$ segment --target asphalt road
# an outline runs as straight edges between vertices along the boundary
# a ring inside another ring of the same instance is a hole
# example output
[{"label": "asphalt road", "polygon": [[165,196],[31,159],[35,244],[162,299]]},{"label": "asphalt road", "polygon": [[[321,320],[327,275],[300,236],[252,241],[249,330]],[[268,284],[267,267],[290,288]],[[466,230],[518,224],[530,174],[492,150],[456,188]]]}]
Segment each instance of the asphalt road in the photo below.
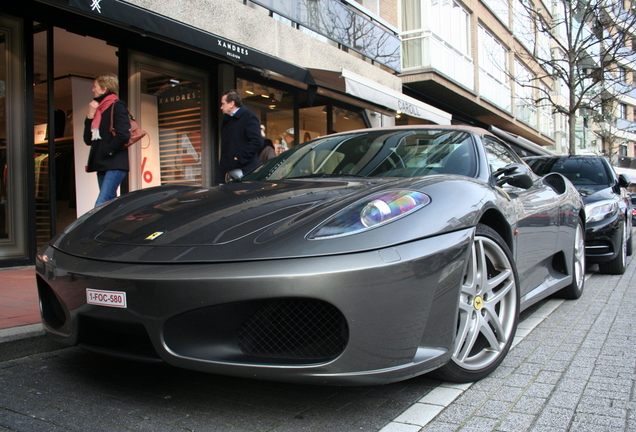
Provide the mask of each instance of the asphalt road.
[{"label": "asphalt road", "polygon": [[[61,431],[150,431],[154,432],[193,431],[215,432],[220,431],[324,432],[355,431],[419,431],[421,427],[393,422],[441,384],[424,376],[391,385],[364,387],[326,387],[267,382],[211,375],[164,366],[123,361],[91,354],[78,348],[63,348],[0,362],[0,431],[56,432]],[[596,284],[606,291],[608,286],[625,284],[622,278],[594,274]],[[634,261],[630,256],[628,274],[634,274]],[[526,311],[523,316],[532,316],[532,311]],[[3,345],[0,349],[6,351],[11,346]],[[585,302],[585,293],[579,302]]]}]

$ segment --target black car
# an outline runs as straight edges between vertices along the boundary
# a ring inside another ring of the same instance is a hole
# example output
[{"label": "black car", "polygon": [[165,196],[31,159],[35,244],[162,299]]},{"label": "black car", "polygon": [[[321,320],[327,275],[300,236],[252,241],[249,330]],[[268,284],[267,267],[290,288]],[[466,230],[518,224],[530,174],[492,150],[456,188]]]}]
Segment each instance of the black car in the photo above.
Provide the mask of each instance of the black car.
[{"label": "black car", "polygon": [[626,189],[630,184],[630,179],[624,174],[617,175],[609,162],[601,156],[583,155],[575,156],[549,156],[531,157],[524,159],[538,175],[545,175],[551,172],[558,172],[568,178],[580,193],[585,204],[586,214],[586,232],[585,241],[586,259],[588,263],[598,263],[601,272],[607,274],[624,274],[626,263],[626,256],[632,254],[632,202]]},{"label": "black car", "polygon": [[632,193],[631,195],[632,211],[632,220],[633,222],[636,221],[636,193]]},{"label": "black car", "polygon": [[235,182],[212,187],[174,185],[134,191],[90,212],[68,227],[38,253],[36,269],[43,324],[48,333],[69,344],[106,354],[155,361],[206,372],[264,379],[317,383],[374,384],[402,380],[434,370],[440,379],[465,382],[484,378],[501,363],[513,342],[520,311],[552,294],[577,299],[584,289],[585,269],[583,201],[575,188],[558,173],[538,178],[507,144],[483,129],[455,126],[410,126],[353,131],[322,137],[290,149]]}]

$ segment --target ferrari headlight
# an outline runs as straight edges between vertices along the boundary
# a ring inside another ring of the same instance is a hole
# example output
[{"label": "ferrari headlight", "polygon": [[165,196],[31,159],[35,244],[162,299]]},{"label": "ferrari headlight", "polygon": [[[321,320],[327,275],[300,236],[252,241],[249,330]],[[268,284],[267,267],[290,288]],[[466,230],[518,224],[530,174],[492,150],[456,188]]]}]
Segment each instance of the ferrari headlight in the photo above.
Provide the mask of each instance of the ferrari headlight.
[{"label": "ferrari headlight", "polygon": [[618,203],[614,201],[607,200],[585,205],[586,217],[587,222],[597,222],[615,215],[618,210]]},{"label": "ferrari headlight", "polygon": [[387,191],[372,195],[349,206],[324,222],[308,235],[308,239],[321,239],[339,237],[358,233],[391,222],[407,215],[430,203],[430,197],[420,192],[404,190]]}]

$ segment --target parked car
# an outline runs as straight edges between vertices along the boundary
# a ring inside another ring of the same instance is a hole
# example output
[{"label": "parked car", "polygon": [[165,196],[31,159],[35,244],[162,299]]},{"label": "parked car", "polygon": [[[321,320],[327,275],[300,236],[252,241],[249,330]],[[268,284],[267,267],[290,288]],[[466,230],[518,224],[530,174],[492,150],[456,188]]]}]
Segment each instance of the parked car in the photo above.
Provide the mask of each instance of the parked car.
[{"label": "parked car", "polygon": [[626,189],[630,184],[630,179],[624,174],[617,175],[608,161],[601,156],[585,155],[575,156],[531,157],[525,159],[535,172],[541,176],[555,171],[567,177],[582,195],[586,211],[586,232],[585,239],[586,259],[588,263],[598,263],[600,271],[607,274],[623,274],[626,266],[626,257],[632,254],[632,202]]},{"label": "parked car", "polygon": [[632,222],[635,222],[636,220],[636,194],[634,193],[633,192],[630,196],[631,201],[632,205]]},{"label": "parked car", "polygon": [[377,384],[401,380],[432,371],[440,379],[465,382],[484,378],[502,362],[513,341],[520,311],[555,292],[566,298],[578,298],[584,288],[584,214],[581,196],[563,176],[551,173],[540,179],[505,143],[483,129],[451,126],[411,126],[353,131],[325,136],[292,148],[236,181],[213,187],[174,185],[134,191],[82,216],[39,251],[36,267],[43,324],[48,334],[64,342],[104,354],[154,361],[206,372],[261,379],[334,384]]}]

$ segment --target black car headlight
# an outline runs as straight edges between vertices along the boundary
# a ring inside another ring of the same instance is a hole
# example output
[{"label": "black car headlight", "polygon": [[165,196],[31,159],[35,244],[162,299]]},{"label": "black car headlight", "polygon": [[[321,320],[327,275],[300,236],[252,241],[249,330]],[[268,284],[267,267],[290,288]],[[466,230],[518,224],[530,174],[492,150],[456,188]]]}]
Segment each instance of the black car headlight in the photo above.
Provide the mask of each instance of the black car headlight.
[{"label": "black car headlight", "polygon": [[395,190],[374,194],[354,203],[325,221],[310,233],[307,238],[312,239],[324,239],[344,236],[362,232],[388,223],[403,217],[431,203],[430,197],[421,192],[405,190]]},{"label": "black car headlight", "polygon": [[586,222],[598,222],[613,216],[617,213],[618,209],[618,202],[611,200],[606,200],[585,205],[586,217]]}]

